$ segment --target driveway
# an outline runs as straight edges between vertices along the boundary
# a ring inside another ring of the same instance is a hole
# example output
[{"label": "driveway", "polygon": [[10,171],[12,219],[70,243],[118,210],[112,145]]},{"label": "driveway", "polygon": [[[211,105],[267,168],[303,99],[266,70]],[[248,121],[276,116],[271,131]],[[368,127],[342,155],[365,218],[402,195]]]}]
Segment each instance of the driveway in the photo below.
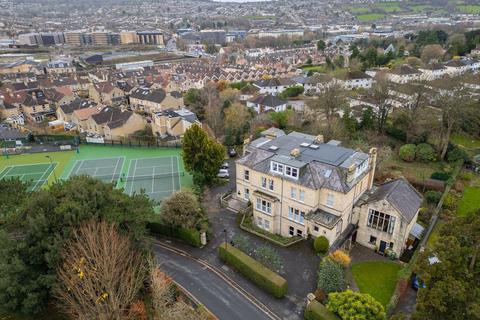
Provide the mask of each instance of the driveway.
[{"label": "driveway", "polygon": [[[316,274],[320,259],[313,254],[310,241],[304,241],[287,248],[284,248],[244,231],[239,228],[236,221],[237,215],[221,207],[219,199],[221,195],[235,187],[235,180],[234,163],[230,159],[230,182],[216,187],[206,192],[203,202],[209,215],[210,225],[209,243],[203,248],[194,248],[175,242],[174,246],[187,252],[194,257],[202,259],[219,269],[224,274],[231,278],[244,289],[276,313],[281,319],[290,320],[303,319],[303,312],[306,302],[306,297],[309,292],[313,292],[316,288]],[[234,236],[239,234],[248,238],[253,248],[267,244],[276,249],[283,260],[283,267],[281,275],[287,279],[289,287],[287,296],[282,299],[277,299],[266,293],[241,275],[224,264],[219,260],[217,249],[220,244],[226,240],[224,230],[227,230],[227,241],[231,240]],[[171,245],[172,241],[167,240]]]},{"label": "driveway", "polygon": [[161,268],[205,306],[209,310],[220,319],[243,320],[243,319],[262,320],[281,319],[269,314],[269,310],[257,302],[251,299],[236,288],[234,284],[230,283],[207,265],[193,259],[184,256],[175,251],[159,245],[154,245],[154,251],[157,261]]}]

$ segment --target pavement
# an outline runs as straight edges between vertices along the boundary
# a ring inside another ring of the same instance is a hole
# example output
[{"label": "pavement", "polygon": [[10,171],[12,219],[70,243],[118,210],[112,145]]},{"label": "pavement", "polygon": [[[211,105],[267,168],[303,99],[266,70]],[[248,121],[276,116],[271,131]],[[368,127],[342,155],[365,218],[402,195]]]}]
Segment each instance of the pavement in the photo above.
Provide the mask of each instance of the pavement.
[{"label": "pavement", "polygon": [[244,294],[231,283],[205,264],[193,259],[187,257],[161,246],[154,245],[154,251],[158,262],[162,270],[168,274],[179,284],[198,300],[219,319],[244,320],[242,319],[261,320],[280,319],[271,315],[263,308]]},{"label": "pavement", "polygon": [[[184,251],[193,257],[199,259],[213,266],[232,281],[275,313],[280,319],[293,320],[303,319],[303,313],[306,302],[306,295],[316,289],[316,274],[320,258],[313,253],[311,241],[304,241],[287,248],[281,247],[242,230],[238,226],[236,220],[236,214],[220,206],[220,196],[235,187],[235,173],[233,160],[230,160],[230,178],[229,182],[206,191],[203,202],[210,219],[210,230],[207,245],[203,248],[194,248],[166,239],[158,238],[161,242],[166,243]],[[276,249],[283,261],[283,267],[280,273],[288,282],[289,288],[286,298],[277,299],[266,293],[240,274],[224,264],[218,257],[217,247],[226,240],[229,242],[234,236],[239,234],[248,238],[253,248],[266,244]],[[190,271],[181,268],[176,272],[172,265],[166,264],[172,257],[157,253],[157,257],[168,267],[173,269],[165,270],[170,274],[178,277],[188,277]],[[195,280],[194,276],[191,281],[195,281],[186,289],[209,285],[218,284],[218,279],[212,278]],[[230,314],[234,308],[241,310],[234,301],[224,301],[225,312],[233,305],[233,309],[226,313],[227,317],[223,318],[219,315],[219,319],[231,319]],[[198,295],[192,292],[203,304],[203,299],[209,299],[207,291],[199,291]],[[242,319],[257,319],[244,316]]]}]

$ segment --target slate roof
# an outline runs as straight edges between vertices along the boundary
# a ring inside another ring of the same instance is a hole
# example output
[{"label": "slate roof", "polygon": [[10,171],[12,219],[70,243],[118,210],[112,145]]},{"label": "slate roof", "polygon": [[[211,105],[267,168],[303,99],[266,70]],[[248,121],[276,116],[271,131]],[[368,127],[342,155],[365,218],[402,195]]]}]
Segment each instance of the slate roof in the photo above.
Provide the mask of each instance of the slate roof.
[{"label": "slate roof", "polygon": [[9,140],[24,139],[28,136],[27,135],[26,133],[23,133],[17,129],[8,127],[0,126],[0,140]]},{"label": "slate roof", "polygon": [[259,87],[269,87],[288,86],[292,86],[296,84],[293,80],[286,78],[281,79],[275,78],[270,78],[272,79],[259,80],[254,82],[255,85]]},{"label": "slate roof", "polygon": [[393,74],[400,75],[419,74],[422,72],[408,65],[404,65],[406,64],[394,68],[391,72]]},{"label": "slate roof", "polygon": [[278,106],[283,105],[287,103],[288,102],[276,96],[269,94],[266,95],[260,95],[249,100],[251,102],[260,105],[274,108]]},{"label": "slate roof", "polygon": [[83,99],[76,97],[71,103],[65,104],[61,106],[60,107],[65,114],[72,114],[75,110],[92,107],[97,105],[96,103],[88,100]]},{"label": "slate roof", "polygon": [[132,98],[137,98],[135,99],[150,101],[156,103],[160,103],[164,100],[166,96],[166,92],[162,89],[151,90],[149,89],[143,88],[139,88],[135,90],[134,90],[130,96]]},{"label": "slate roof", "polygon": [[[253,141],[247,148],[247,155],[237,162],[257,171],[272,174],[270,171],[270,162],[274,161],[299,168],[300,172],[298,180],[284,176],[284,179],[288,179],[295,183],[299,184],[312,189],[317,189],[325,188],[344,193],[348,192],[355,184],[355,181],[349,184],[346,179],[348,167],[353,164],[360,165],[369,159],[368,155],[364,153],[342,147],[337,144],[329,144],[327,143],[315,144],[315,137],[311,135],[295,132],[285,135],[277,135],[277,138],[271,140],[263,137]],[[297,157],[292,157],[290,154],[293,149],[299,149],[300,153]],[[356,178],[359,179],[370,170],[367,170]]]},{"label": "slate roof", "polygon": [[107,107],[98,113],[91,116],[94,121],[98,124],[105,124],[111,129],[117,128],[122,126],[134,113],[130,111],[123,111],[117,108]]},{"label": "slate roof", "polygon": [[402,178],[400,178],[385,183],[377,187],[377,188],[368,198],[367,202],[376,202],[382,200],[386,200],[401,214],[405,217],[408,222],[412,221],[420,207],[422,203],[423,198],[409,182]]}]

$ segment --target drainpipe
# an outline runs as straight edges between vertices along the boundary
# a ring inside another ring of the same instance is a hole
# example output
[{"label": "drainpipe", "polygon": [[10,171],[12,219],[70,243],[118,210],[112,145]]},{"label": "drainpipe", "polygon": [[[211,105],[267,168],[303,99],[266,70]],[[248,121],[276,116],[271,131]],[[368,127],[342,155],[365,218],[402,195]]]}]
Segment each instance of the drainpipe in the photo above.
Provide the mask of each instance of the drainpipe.
[{"label": "drainpipe", "polygon": [[284,179],[282,175],[281,180],[281,196],[280,213],[280,219],[279,224],[280,234],[281,234],[282,216],[283,209],[283,205],[284,183]]}]

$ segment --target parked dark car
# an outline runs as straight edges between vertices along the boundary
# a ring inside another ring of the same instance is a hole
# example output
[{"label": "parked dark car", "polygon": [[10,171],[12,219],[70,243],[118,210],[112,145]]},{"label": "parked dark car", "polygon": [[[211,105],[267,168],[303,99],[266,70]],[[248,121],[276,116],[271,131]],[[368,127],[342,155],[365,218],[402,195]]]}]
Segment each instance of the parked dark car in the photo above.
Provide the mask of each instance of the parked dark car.
[{"label": "parked dark car", "polygon": [[235,151],[234,147],[229,147],[228,150],[228,155],[231,157],[235,157],[237,154],[236,149]]}]

